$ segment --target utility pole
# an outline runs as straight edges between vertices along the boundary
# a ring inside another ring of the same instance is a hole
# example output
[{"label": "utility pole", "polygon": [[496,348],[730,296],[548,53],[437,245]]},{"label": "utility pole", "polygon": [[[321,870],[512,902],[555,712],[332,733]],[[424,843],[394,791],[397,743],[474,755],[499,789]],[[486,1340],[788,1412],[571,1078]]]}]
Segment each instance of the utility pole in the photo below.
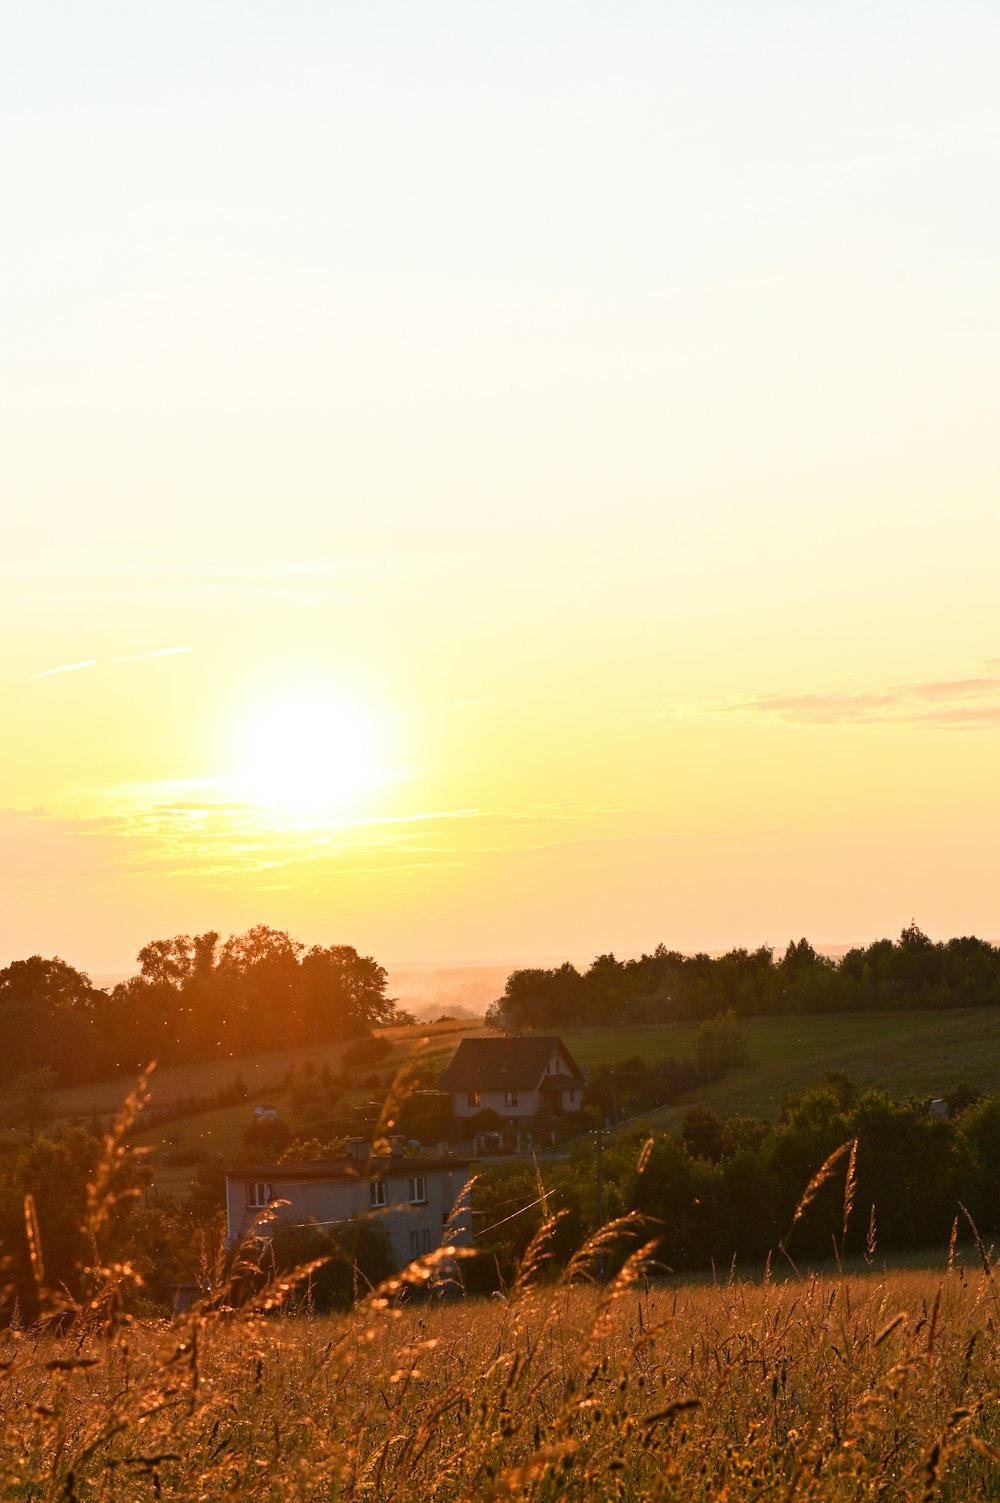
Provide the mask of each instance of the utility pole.
[{"label": "utility pole", "polygon": [[597,1214],[598,1230],[602,1229],[604,1222],[603,1185],[603,1166],[602,1162],[603,1146],[603,1128],[597,1128],[596,1133],[596,1178],[597,1200]]}]

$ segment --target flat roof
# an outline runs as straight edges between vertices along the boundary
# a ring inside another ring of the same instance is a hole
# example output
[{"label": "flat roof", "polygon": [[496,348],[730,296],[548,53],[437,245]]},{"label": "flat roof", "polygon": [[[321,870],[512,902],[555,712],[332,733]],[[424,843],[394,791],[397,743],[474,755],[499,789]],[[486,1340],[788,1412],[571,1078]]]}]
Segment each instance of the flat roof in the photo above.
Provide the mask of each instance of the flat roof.
[{"label": "flat roof", "polygon": [[391,1172],[407,1173],[437,1171],[467,1168],[473,1160],[467,1157],[406,1157],[374,1154],[365,1160],[355,1160],[344,1158],[259,1164],[224,1168],[226,1178],[304,1180],[367,1180]]}]

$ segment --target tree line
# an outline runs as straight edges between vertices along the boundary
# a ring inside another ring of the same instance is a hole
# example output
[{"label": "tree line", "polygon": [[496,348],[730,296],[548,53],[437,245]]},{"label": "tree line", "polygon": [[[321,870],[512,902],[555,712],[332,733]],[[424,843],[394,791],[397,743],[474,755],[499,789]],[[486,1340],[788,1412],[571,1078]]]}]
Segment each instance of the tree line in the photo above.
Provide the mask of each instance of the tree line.
[{"label": "tree line", "polygon": [[[543,1166],[547,1208],[561,1214],[552,1240],[555,1257],[565,1261],[597,1225],[636,1210],[648,1218],[648,1236],[659,1238],[658,1256],[666,1269],[681,1271],[760,1267],[769,1256],[800,1266],[808,1260],[861,1259],[881,1264],[886,1255],[912,1248],[947,1250],[954,1233],[968,1250],[976,1232],[989,1243],[1000,1233],[1000,1099],[959,1087],[950,1095],[951,1117],[932,1116],[925,1100],[898,1101],[878,1089],[860,1092],[842,1076],[831,1074],[784,1101],[778,1122],[742,1118],[723,1122],[707,1108],[691,1107],[677,1136],[636,1127],[604,1141],[602,1217],[598,1213],[595,1147],[581,1147],[569,1163]],[[482,1170],[475,1187],[481,1257],[471,1275],[484,1289],[511,1278],[541,1220],[536,1166],[515,1161]]]},{"label": "tree line", "polygon": [[355,1037],[402,1018],[387,991],[387,971],[372,958],[347,945],[306,946],[282,931],[259,925],[223,941],[217,931],[153,941],[138,952],[138,973],[107,990],[95,987],[88,976],[58,957],[21,959],[0,970],[0,1085],[42,1070],[50,1071],[52,1085],[76,1085],[119,1074],[134,1075],[154,1059],[163,1066]]},{"label": "tree line", "polygon": [[779,959],[771,947],[738,948],[716,957],[701,953],[689,957],[660,945],[650,954],[621,962],[612,954],[599,955],[584,972],[567,962],[558,967],[517,969],[508,977],[504,993],[488,1010],[487,1021],[500,1029],[557,1028],[591,1024],[642,1024],[704,1019],[731,1011],[740,1017],[915,1008],[1000,1006],[1000,948],[971,935],[934,943],[913,923],[894,941],[883,939],[849,950],[839,960],[823,955],[805,938],[790,943]]}]

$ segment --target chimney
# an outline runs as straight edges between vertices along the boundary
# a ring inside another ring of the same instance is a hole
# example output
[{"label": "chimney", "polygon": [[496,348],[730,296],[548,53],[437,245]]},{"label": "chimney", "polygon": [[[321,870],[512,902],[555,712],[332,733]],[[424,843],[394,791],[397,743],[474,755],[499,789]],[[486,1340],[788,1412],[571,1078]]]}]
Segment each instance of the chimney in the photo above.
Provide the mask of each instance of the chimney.
[{"label": "chimney", "polygon": [[393,1135],[389,1138],[391,1155],[395,1158],[402,1157],[404,1152],[405,1138],[403,1135]]},{"label": "chimney", "polygon": [[346,1139],[346,1156],[351,1162],[366,1163],[370,1155],[370,1145],[364,1137],[356,1136],[351,1136]]}]

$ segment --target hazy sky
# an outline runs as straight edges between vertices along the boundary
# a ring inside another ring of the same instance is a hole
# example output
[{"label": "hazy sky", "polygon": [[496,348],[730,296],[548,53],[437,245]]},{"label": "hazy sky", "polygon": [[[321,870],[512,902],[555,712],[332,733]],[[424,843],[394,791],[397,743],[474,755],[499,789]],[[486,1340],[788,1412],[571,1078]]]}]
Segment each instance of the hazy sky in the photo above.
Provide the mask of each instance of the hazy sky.
[{"label": "hazy sky", "polygon": [[972,931],[999,941],[1000,453],[996,439],[1000,342],[1000,12],[986,3],[453,3],[45,3],[0,5],[0,186],[5,213],[0,291],[0,612],[0,962],[39,951],[96,971],[126,969],[149,938],[266,921],[309,941],[352,943],[383,960],[576,954],[874,938],[915,920],[934,937]]}]

